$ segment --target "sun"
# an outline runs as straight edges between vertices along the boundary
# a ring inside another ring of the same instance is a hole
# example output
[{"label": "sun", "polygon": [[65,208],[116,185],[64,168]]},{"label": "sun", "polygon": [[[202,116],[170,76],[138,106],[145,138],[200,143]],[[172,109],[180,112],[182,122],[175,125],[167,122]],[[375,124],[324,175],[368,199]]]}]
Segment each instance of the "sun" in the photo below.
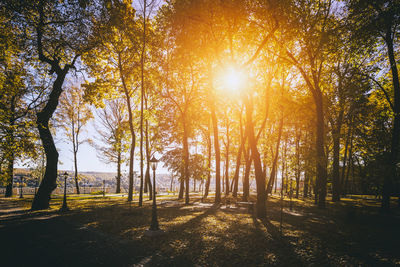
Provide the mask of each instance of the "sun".
[{"label": "sun", "polygon": [[223,72],[222,71],[221,80],[221,85],[224,90],[233,93],[237,93],[244,87],[245,79],[243,72],[233,67],[230,67]]}]

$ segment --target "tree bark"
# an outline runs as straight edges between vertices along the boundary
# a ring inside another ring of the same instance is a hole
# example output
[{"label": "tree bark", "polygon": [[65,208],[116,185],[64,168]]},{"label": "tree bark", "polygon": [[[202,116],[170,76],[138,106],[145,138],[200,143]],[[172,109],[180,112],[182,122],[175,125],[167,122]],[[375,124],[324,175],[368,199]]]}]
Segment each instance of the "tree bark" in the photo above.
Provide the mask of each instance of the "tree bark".
[{"label": "tree bark", "polygon": [[252,118],[253,110],[253,102],[251,96],[247,96],[245,100],[246,110],[246,126],[248,137],[249,144],[251,151],[251,155],[254,163],[257,191],[256,214],[258,218],[266,218],[266,209],[265,178],[264,173],[262,169],[262,166],[259,152],[257,148],[257,143],[254,131],[254,127]]},{"label": "tree bark", "polygon": [[211,115],[213,127],[214,141],[215,156],[216,168],[216,186],[215,199],[215,203],[220,203],[221,199],[221,187],[220,166],[220,150],[218,134],[218,125],[216,113],[215,108],[215,104],[213,101],[211,104]]},{"label": "tree bark", "polygon": [[272,187],[276,176],[277,168],[279,153],[279,148],[281,139],[283,124],[283,115],[282,113],[279,125],[278,136],[275,152],[272,169],[271,168],[270,178],[267,185],[266,194],[267,199],[269,194],[272,192]]},{"label": "tree bark", "polygon": [[296,194],[295,198],[299,199],[300,183],[300,173],[301,175],[300,166],[300,144],[301,132],[297,133],[299,134],[296,134],[296,171]]},{"label": "tree bark", "polygon": [[[12,151],[10,151],[8,154],[6,174],[6,186],[5,197],[12,197],[13,193],[13,189],[14,167],[14,152]],[[14,149],[10,149],[12,150]]]},{"label": "tree bark", "polygon": [[184,168],[182,168],[182,171],[180,181],[180,187],[179,192],[178,199],[183,199],[184,191],[184,185],[185,181],[183,171]]},{"label": "tree bark", "polygon": [[225,164],[225,196],[228,196],[230,191],[229,188],[229,148],[230,144],[229,131],[229,122],[227,122],[226,129],[226,136],[227,140],[226,145]]},{"label": "tree bark", "polygon": [[188,132],[186,121],[186,113],[181,115],[183,115],[183,149],[184,167],[185,187],[185,204],[189,204],[189,157],[188,135],[187,130]]},{"label": "tree bark", "polygon": [[245,172],[243,178],[243,193],[242,200],[246,202],[248,201],[248,198],[250,194],[250,190],[249,179],[252,162],[252,159],[251,154],[249,149],[248,149],[245,167]]},{"label": "tree bark", "polygon": [[209,194],[209,190],[211,179],[211,168],[212,152],[211,135],[210,131],[210,127],[208,126],[207,134],[206,138],[207,142],[207,149],[208,153],[207,162],[207,170],[208,168],[207,175],[207,179],[205,187],[205,191],[204,194],[203,199],[207,198],[208,194]]},{"label": "tree bark", "polygon": [[49,128],[49,121],[57,107],[59,98],[62,92],[62,86],[69,68],[67,65],[61,70],[58,65],[51,66],[57,70],[57,77],[54,82],[47,103],[41,111],[37,113],[37,119],[36,121],[39,134],[46,156],[46,166],[45,173],[38,190],[33,200],[31,208],[33,210],[37,210],[48,209],[51,193],[57,187],[56,182],[57,178],[58,160],[59,155],[55,145],[53,137]]},{"label": "tree bark", "polygon": [[121,192],[120,187],[121,189],[121,160],[122,162],[121,157],[121,153],[119,150],[117,160],[117,169],[116,186],[116,194],[120,193]]},{"label": "tree bark", "polygon": [[13,96],[11,100],[10,113],[11,117],[9,121],[10,125],[11,126],[7,129],[7,133],[6,137],[8,148],[6,152],[7,167],[6,172],[6,186],[5,197],[12,197],[13,193],[14,168],[15,155],[14,150],[14,146],[15,140],[14,135],[14,131],[13,129],[15,122],[13,114],[15,113],[15,97]]},{"label": "tree bark", "polygon": [[[396,164],[398,160],[398,154],[400,138],[400,89],[399,76],[397,67],[397,63],[395,57],[394,47],[392,35],[392,24],[388,23],[385,38],[392,77],[392,81],[394,92],[394,106],[393,104],[394,119],[392,131],[391,146],[390,157],[389,155],[388,163],[390,170],[389,174],[384,176],[383,186],[382,191],[382,196],[381,209],[385,212],[389,211],[390,207],[390,199],[392,192],[393,183],[396,179]],[[399,204],[400,206],[400,199]]]},{"label": "tree bark", "polygon": [[234,175],[233,180],[234,183],[232,195],[234,196],[232,197],[237,197],[238,188],[239,174],[241,163],[242,152],[244,144],[243,143],[244,140],[242,138],[239,148],[236,160],[236,166]]},{"label": "tree bark", "polygon": [[[140,123],[140,178],[141,176],[140,184],[139,205],[140,206],[142,205],[143,197],[143,181],[144,177],[143,169],[144,165],[143,163],[144,159],[143,154],[143,118],[144,100],[144,96],[145,92],[144,87],[144,69],[145,57],[146,35],[146,9],[147,5],[146,0],[144,0],[143,5],[143,35],[142,37],[143,39],[141,55],[141,96]],[[150,191],[152,191],[151,188]]]},{"label": "tree bark", "polygon": [[316,182],[316,186],[318,193],[318,208],[325,208],[326,202],[325,204],[326,195],[327,173],[326,158],[324,146],[324,134],[325,136],[324,127],[324,116],[323,101],[323,97],[322,93],[318,87],[313,94],[315,102],[317,119],[316,132],[316,150],[317,158],[316,167],[317,173]]},{"label": "tree bark", "polygon": [[74,151],[74,178],[77,194],[80,194],[78,179],[78,174],[77,157],[77,152]]}]

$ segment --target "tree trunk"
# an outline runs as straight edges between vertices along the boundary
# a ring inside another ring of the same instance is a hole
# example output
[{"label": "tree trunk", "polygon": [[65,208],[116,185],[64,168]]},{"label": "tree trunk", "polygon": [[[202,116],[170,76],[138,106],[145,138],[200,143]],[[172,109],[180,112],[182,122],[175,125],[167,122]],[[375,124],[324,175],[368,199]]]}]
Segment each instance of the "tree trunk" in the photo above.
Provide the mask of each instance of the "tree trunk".
[{"label": "tree trunk", "polygon": [[207,167],[208,171],[207,172],[207,179],[205,188],[205,192],[203,198],[206,199],[209,193],[209,189],[211,180],[211,168],[212,152],[211,135],[209,127],[208,126],[207,137],[207,146],[208,152]]},{"label": "tree trunk", "polygon": [[304,198],[308,198],[309,182],[309,173],[307,168],[306,167],[304,174],[304,183],[303,196]]},{"label": "tree trunk", "polygon": [[297,135],[296,133],[296,196],[295,196],[297,200],[299,198],[300,184],[300,173],[301,175],[300,168],[300,143],[301,133],[300,131]]},{"label": "tree trunk", "polygon": [[[144,166],[143,147],[143,118],[144,100],[144,96],[145,92],[144,87],[144,68],[145,58],[146,36],[146,9],[147,5],[146,0],[144,0],[143,5],[143,34],[142,38],[143,42],[142,44],[141,59],[141,100],[140,105],[141,103],[140,110],[140,178],[141,176],[140,184],[139,205],[140,206],[142,206],[143,196],[143,178],[144,174],[143,170]],[[148,191],[152,191],[151,189]]]},{"label": "tree trunk", "polygon": [[339,165],[340,145],[340,139],[339,134],[337,129],[335,129],[332,134],[333,140],[333,159],[332,172],[332,201],[335,202],[340,201],[340,175],[339,170],[340,166]]},{"label": "tree trunk", "polygon": [[120,193],[121,192],[120,187],[121,189],[121,160],[122,162],[121,157],[121,153],[119,150],[118,154],[117,163],[117,169],[116,186],[116,194]]},{"label": "tree trunk", "polygon": [[[390,23],[390,26],[388,25],[385,38],[392,76],[392,81],[394,92],[394,103],[393,105],[394,119],[392,131],[391,146],[390,156],[388,160],[389,170],[390,170],[389,174],[384,176],[383,186],[382,191],[382,196],[381,209],[385,212],[389,211],[390,207],[390,199],[393,189],[393,183],[396,179],[396,164],[397,162],[400,138],[400,85],[396,59],[395,58],[394,48],[392,34],[392,28]],[[400,199],[399,204],[400,206]]]},{"label": "tree trunk", "polygon": [[254,163],[257,191],[256,214],[258,218],[266,218],[266,210],[265,177],[263,171],[259,152],[257,148],[257,143],[254,131],[254,127],[252,118],[253,110],[253,102],[251,97],[247,96],[245,100],[246,110],[246,126],[248,137],[249,144],[251,151],[251,156]]},{"label": "tree trunk", "polygon": [[248,201],[248,199],[250,191],[249,179],[252,162],[252,159],[251,154],[249,149],[248,149],[246,162],[245,167],[245,171],[243,179],[243,193],[242,200],[246,202]]},{"label": "tree trunk", "polygon": [[215,199],[215,203],[220,203],[221,199],[221,187],[220,166],[220,151],[218,133],[218,125],[215,108],[215,104],[216,103],[212,102],[211,107],[211,115],[213,127],[214,139],[215,158],[216,166],[216,186]]},{"label": "tree trunk", "polygon": [[173,190],[173,185],[174,177],[172,174],[171,177],[170,190],[171,192],[175,190]]},{"label": "tree trunk", "polygon": [[[33,210],[49,209],[49,203],[52,191],[57,187],[56,182],[57,178],[58,160],[59,155],[54,143],[53,137],[49,128],[49,121],[57,107],[59,98],[62,92],[62,86],[69,68],[67,66],[63,69],[57,71],[57,77],[53,84],[52,89],[47,102],[43,109],[37,113],[37,119],[36,121],[39,134],[46,156],[46,166],[45,173],[38,190],[33,200],[31,208]],[[59,69],[58,64],[55,68]]]},{"label": "tree trunk", "polygon": [[7,161],[6,178],[6,186],[5,197],[12,197],[13,193],[13,185],[14,171],[13,173],[14,167],[14,153],[11,148],[11,150],[9,153]]},{"label": "tree trunk", "polygon": [[185,204],[189,204],[189,157],[189,153],[188,136],[188,132],[186,118],[186,114],[187,113],[183,114],[183,149],[184,167],[185,187]]},{"label": "tree trunk", "polygon": [[184,191],[184,186],[185,180],[183,172],[183,169],[182,172],[180,180],[180,187],[179,192],[178,199],[183,199]]},{"label": "tree trunk", "polygon": [[242,152],[244,144],[243,143],[243,138],[239,147],[239,148],[236,160],[236,166],[234,175],[233,180],[234,185],[233,186],[233,191],[232,193],[233,197],[237,197],[238,188],[239,174],[241,163]]},{"label": "tree trunk", "polygon": [[229,122],[227,122],[226,129],[226,136],[227,140],[226,145],[225,165],[225,196],[228,196],[230,191],[229,190],[229,148],[230,144],[229,131]]},{"label": "tree trunk", "polygon": [[324,134],[325,136],[324,127],[324,120],[323,97],[322,92],[317,88],[314,92],[313,96],[315,101],[317,121],[316,130],[316,153],[317,157],[316,166],[316,170],[317,175],[316,180],[316,186],[318,193],[318,208],[325,208],[326,191],[327,177],[327,169],[325,152],[324,145]]},{"label": "tree trunk", "polygon": [[[147,181],[148,190],[149,194],[149,200],[152,200],[153,194],[151,179],[150,174],[150,154],[149,133],[148,120],[146,117],[145,124],[145,131],[146,159],[146,168],[145,181]],[[149,96],[145,95],[145,109],[148,110],[148,97]],[[146,190],[146,184],[144,189]]]},{"label": "tree trunk", "polygon": [[279,153],[279,149],[282,132],[283,124],[283,115],[282,113],[279,125],[278,136],[277,142],[276,145],[276,151],[275,153],[272,167],[271,172],[266,191],[266,196],[268,199],[268,194],[271,194],[272,190],[272,187],[276,176],[278,159]]},{"label": "tree trunk", "polygon": [[77,157],[77,151],[74,151],[74,178],[76,189],[77,194],[80,194],[78,179],[78,174]]},{"label": "tree trunk", "polygon": [[348,152],[348,148],[350,141],[350,140],[352,137],[351,124],[352,126],[352,120],[351,118],[350,122],[346,137],[345,146],[344,157],[342,163],[342,170],[340,184],[341,192],[340,192],[343,196],[343,189],[345,177]]},{"label": "tree trunk", "polygon": [[[14,163],[15,159],[14,146],[15,140],[14,135],[14,131],[13,129],[15,121],[14,118],[10,118],[10,126],[7,130],[6,140],[7,142],[8,148],[6,151],[7,168],[6,171],[6,186],[5,197],[12,197],[13,193],[13,189],[14,167]],[[10,112],[12,117],[15,112],[15,97],[12,97],[11,104]]]}]

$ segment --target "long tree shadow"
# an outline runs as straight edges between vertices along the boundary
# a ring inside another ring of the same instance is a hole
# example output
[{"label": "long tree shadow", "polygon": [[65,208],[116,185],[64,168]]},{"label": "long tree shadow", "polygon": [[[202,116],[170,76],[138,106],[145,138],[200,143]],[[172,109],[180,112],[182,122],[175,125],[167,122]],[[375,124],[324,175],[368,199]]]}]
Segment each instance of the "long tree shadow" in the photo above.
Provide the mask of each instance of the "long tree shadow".
[{"label": "long tree shadow", "polygon": [[[165,235],[156,240],[148,239],[144,238],[144,242],[153,247],[154,251],[151,257],[144,258],[139,262],[138,266],[142,265],[149,266],[190,266],[194,265],[196,260],[190,248],[194,245],[199,250],[203,250],[205,246],[200,233],[196,231],[204,219],[215,214],[220,206],[217,204],[210,207],[197,208],[198,213],[201,209],[202,210],[200,214],[186,221],[186,222],[170,226],[166,231]],[[161,243],[165,244],[161,249],[159,245]]]},{"label": "long tree shadow", "polygon": [[276,248],[274,251],[278,258],[278,265],[295,266],[304,266],[304,262],[295,252],[292,246],[281,234],[280,230],[270,222],[267,218],[260,220],[252,216],[254,226],[260,233],[265,235],[265,232],[261,229],[261,225],[263,225],[272,238],[272,247]]},{"label": "long tree shadow", "polygon": [[[386,218],[381,218],[373,213],[369,214],[360,208],[360,213],[352,207],[348,209],[345,207],[328,210],[319,210],[314,207],[295,207],[294,214],[299,213],[303,216],[297,216],[290,213],[291,212],[284,213],[284,232],[288,240],[292,243],[296,243],[296,250],[303,250],[307,256],[307,262],[311,264],[320,263],[329,258],[332,265],[348,264],[355,265],[377,265],[388,264],[391,260],[395,262],[398,254],[395,249],[397,240],[394,237],[398,231],[396,227],[388,225],[388,221],[393,221]],[[270,218],[278,222],[280,219],[280,212],[276,207],[269,210]],[[390,235],[385,229],[396,229]],[[332,213],[329,217],[328,212]]]}]

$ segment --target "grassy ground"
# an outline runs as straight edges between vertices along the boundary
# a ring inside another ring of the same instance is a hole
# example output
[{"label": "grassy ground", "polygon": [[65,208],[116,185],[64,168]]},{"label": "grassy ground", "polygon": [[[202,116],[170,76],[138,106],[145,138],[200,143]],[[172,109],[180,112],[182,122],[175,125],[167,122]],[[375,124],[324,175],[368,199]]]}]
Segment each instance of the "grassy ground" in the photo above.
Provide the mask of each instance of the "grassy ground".
[{"label": "grassy ground", "polygon": [[315,208],[311,200],[293,200],[293,210],[289,209],[289,200],[285,199],[282,203],[284,208],[281,214],[281,200],[273,197],[268,200],[267,220],[256,219],[245,207],[237,207],[232,199],[219,205],[213,205],[212,198],[202,203],[199,196],[193,197],[191,205],[185,205],[175,197],[165,196],[158,198],[158,214],[160,226],[165,232],[165,236],[154,238],[145,237],[144,232],[149,227],[151,216],[151,201],[145,201],[144,207],[138,207],[136,201],[130,204],[120,196],[114,195],[103,198],[98,196],[77,196],[69,198],[68,204],[72,211],[64,214],[56,212],[61,205],[61,198],[52,199],[50,210],[39,212],[28,212],[31,199],[0,199],[0,232],[2,248],[0,253],[4,253],[1,258],[15,265],[22,249],[29,259],[47,251],[48,259],[42,259],[41,265],[51,266],[55,264],[63,266],[176,266],[263,266],[267,265],[286,266],[391,266],[400,265],[400,215],[397,207],[390,215],[379,214],[379,203],[374,199],[367,199],[354,196],[339,203],[328,203],[328,207],[323,210]]}]

